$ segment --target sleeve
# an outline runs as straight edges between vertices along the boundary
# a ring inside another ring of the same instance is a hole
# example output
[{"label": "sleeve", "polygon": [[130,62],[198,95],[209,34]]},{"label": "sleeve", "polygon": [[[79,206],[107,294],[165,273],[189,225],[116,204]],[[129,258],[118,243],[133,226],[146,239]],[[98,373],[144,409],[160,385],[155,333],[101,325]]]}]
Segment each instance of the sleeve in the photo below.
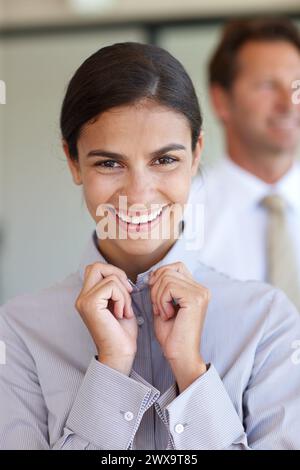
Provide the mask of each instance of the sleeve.
[{"label": "sleeve", "polygon": [[248,449],[247,437],[240,419],[220,378],[214,366],[210,365],[207,372],[200,377],[179,395],[175,398],[175,387],[173,386],[158,399],[155,405],[157,411],[169,430],[170,441],[169,448],[179,450],[212,450],[232,448],[241,449]]},{"label": "sleeve", "polygon": [[70,441],[73,436],[79,436],[87,445],[91,444],[94,449],[131,449],[135,435],[145,412],[157,399],[159,393],[156,389],[149,386],[141,379],[137,381],[137,375],[133,370],[129,377],[101,363],[93,358],[83,380],[67,420],[64,437],[53,447],[58,450],[64,446],[72,448]]},{"label": "sleeve", "polygon": [[169,430],[172,449],[227,449],[236,450],[300,449],[299,423],[300,419],[300,368],[299,351],[294,350],[300,346],[300,321],[299,314],[295,308],[281,291],[274,290],[273,302],[269,312],[262,338],[256,350],[251,376],[243,396],[243,421],[238,415],[218,373],[213,365],[181,394],[175,398],[173,393],[167,392],[158,399],[155,407]]},{"label": "sleeve", "polygon": [[254,449],[290,449],[300,449],[300,435],[299,431],[300,415],[300,364],[295,359],[295,345],[299,348],[300,330],[300,318],[299,313],[283,292],[276,290],[271,309],[269,313],[264,335],[257,349],[251,377],[244,395],[244,421],[247,432],[249,445]]},{"label": "sleeve", "polygon": [[15,333],[6,320],[0,308],[0,340],[6,351],[5,357],[0,366],[0,449],[9,449],[13,450],[24,449],[39,450],[48,449],[130,449],[134,438],[144,413],[153,403],[160,394],[157,390],[148,386],[141,378],[137,381],[133,370],[130,378],[102,364],[93,357],[87,370],[69,414],[61,437],[54,443],[49,443],[48,426],[48,413],[39,382],[34,360],[21,338]]},{"label": "sleeve", "polygon": [[4,345],[5,355],[2,359],[0,366],[0,449],[8,450],[31,449],[49,449],[48,438],[47,411],[36,372],[35,363],[26,346],[19,336],[15,334],[7,322],[3,314],[3,309],[0,309],[0,343]]}]

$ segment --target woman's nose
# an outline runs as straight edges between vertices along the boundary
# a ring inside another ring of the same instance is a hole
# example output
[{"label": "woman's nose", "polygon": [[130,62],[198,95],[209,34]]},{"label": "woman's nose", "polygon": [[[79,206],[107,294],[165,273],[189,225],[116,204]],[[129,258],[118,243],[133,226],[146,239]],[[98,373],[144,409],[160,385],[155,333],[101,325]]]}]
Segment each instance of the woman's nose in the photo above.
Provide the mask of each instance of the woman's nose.
[{"label": "woman's nose", "polygon": [[130,173],[127,178],[126,183],[124,190],[129,199],[135,203],[144,203],[147,197],[147,193],[153,188],[153,180],[147,171],[138,170],[140,171],[135,171]]}]

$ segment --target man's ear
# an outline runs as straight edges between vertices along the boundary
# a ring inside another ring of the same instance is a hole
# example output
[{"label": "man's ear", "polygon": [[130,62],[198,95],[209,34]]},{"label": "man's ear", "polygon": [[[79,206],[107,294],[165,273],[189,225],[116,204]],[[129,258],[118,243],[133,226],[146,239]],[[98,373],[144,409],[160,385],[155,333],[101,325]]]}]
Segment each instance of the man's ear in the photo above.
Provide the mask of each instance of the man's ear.
[{"label": "man's ear", "polygon": [[203,131],[201,131],[193,153],[192,171],[192,175],[193,177],[196,175],[200,164],[203,147],[204,140],[203,139]]},{"label": "man's ear", "polygon": [[231,102],[230,97],[230,92],[220,85],[215,84],[210,86],[210,95],[212,104],[215,112],[218,118],[225,124],[227,123],[230,117]]},{"label": "man's ear", "polygon": [[67,162],[72,175],[73,182],[77,185],[81,185],[82,183],[81,174],[80,169],[79,162],[71,158],[68,144],[64,139],[62,142],[63,150],[67,158]]}]

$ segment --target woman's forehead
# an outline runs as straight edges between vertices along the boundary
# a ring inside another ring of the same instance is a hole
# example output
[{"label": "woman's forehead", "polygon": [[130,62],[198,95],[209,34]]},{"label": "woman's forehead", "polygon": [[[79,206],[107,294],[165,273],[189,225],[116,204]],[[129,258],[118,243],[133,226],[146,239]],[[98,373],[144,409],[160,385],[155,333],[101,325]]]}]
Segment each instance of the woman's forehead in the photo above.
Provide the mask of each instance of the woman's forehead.
[{"label": "woman's forehead", "polygon": [[166,142],[166,146],[169,141],[186,141],[191,138],[191,132],[189,124],[184,116],[171,109],[157,105],[151,107],[147,106],[133,106],[124,106],[117,108],[113,108],[103,113],[91,122],[84,126],[80,135],[78,145],[84,147],[88,146],[113,144],[114,146],[126,141],[130,144],[145,142],[151,140],[155,145],[155,142]]}]

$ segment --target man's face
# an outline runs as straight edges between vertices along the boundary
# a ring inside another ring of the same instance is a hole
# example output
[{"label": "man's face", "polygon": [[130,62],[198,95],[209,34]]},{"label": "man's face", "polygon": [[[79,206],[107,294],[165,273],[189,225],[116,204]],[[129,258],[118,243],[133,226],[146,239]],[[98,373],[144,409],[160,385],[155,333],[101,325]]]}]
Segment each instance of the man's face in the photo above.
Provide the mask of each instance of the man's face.
[{"label": "man's face", "polygon": [[239,51],[237,59],[237,73],[231,88],[226,94],[226,105],[223,109],[221,118],[232,137],[236,137],[242,142],[254,150],[271,154],[293,153],[296,149],[300,139],[300,106],[292,103],[292,82],[300,78],[300,52],[288,41],[249,41]]}]

